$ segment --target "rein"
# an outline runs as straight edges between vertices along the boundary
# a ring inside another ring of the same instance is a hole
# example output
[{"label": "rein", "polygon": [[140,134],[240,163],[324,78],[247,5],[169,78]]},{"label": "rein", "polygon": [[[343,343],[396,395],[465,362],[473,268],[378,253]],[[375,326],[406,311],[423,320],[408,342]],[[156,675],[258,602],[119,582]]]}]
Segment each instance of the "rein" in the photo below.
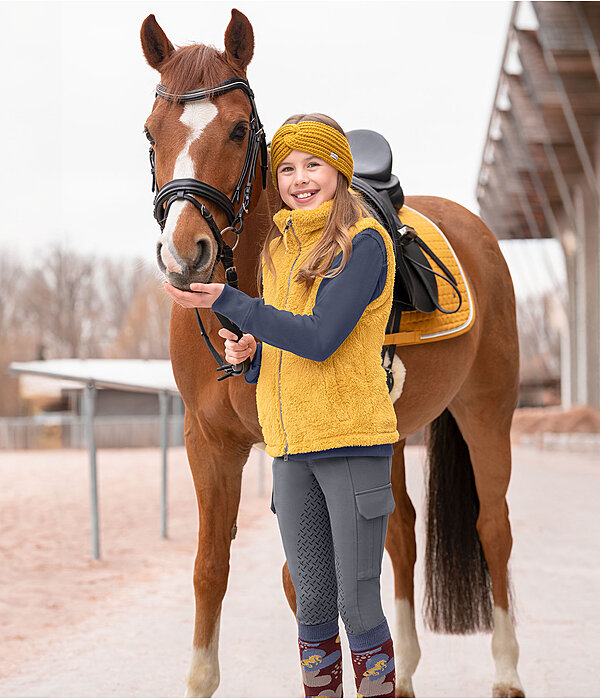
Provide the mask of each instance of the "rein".
[{"label": "rein", "polygon": [[[225,271],[226,283],[238,289],[238,279],[233,254],[243,227],[244,214],[248,213],[259,154],[261,159],[262,188],[266,190],[268,165],[265,133],[256,108],[253,92],[247,80],[235,77],[209,87],[173,94],[162,84],[157,85],[155,96],[169,102],[186,103],[216,97],[240,88],[247,96],[251,107],[247,152],[242,170],[231,198],[213,186],[193,178],[173,179],[158,189],[154,147],[150,146],[150,164],[152,176],[152,192],[156,192],[154,200],[154,216],[163,232],[170,208],[175,201],[182,200],[192,203],[204,218],[216,241],[218,250],[215,265],[220,261]],[[239,365],[227,364],[213,346],[202,324],[199,312],[196,307],[196,316],[201,334],[218,365],[217,371],[224,371],[218,381],[230,376],[241,375],[250,364],[249,358]],[[203,197],[219,207],[226,216],[229,225],[220,231],[208,208],[195,197]],[[214,312],[221,324],[241,338],[242,333],[236,325],[218,312]],[[231,230],[237,238],[232,248],[224,242],[223,234]]]}]

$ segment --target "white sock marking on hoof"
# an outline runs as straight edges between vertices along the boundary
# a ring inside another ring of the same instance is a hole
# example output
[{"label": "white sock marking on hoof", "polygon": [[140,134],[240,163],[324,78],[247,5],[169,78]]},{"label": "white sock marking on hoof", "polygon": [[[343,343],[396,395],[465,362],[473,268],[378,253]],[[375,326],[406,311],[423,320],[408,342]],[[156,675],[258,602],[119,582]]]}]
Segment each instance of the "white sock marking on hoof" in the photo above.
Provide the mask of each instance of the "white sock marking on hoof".
[{"label": "white sock marking on hoof", "polygon": [[220,682],[220,674],[218,654],[218,648],[220,625],[220,614],[216,621],[213,636],[207,648],[194,647],[192,654],[192,658],[186,680],[187,689],[186,692],[186,697],[211,697],[218,687]]},{"label": "white sock marking on hoof", "polygon": [[492,652],[496,669],[494,681],[494,687],[504,687],[524,691],[517,672],[517,666],[519,654],[519,648],[512,621],[507,611],[495,605],[493,615],[493,622],[494,628],[492,638]]},{"label": "white sock marking on hoof", "polygon": [[403,696],[414,696],[412,677],[417,667],[421,654],[420,648],[416,631],[414,609],[407,599],[396,599],[395,603],[396,609],[396,636],[394,640],[394,649],[396,676],[396,691],[401,691]]}]

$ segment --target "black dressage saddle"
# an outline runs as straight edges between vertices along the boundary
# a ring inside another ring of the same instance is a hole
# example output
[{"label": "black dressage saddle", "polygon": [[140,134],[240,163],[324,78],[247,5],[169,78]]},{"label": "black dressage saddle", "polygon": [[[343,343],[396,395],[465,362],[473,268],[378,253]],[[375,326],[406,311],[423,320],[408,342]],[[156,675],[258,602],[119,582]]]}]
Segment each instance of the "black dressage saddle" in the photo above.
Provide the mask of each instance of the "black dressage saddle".
[{"label": "black dressage saddle", "polygon": [[[396,263],[396,269],[392,308],[385,333],[392,334],[399,331],[402,312],[417,310],[426,314],[438,310],[444,313],[456,313],[462,303],[456,280],[449,270],[412,228],[403,224],[395,211],[403,206],[404,195],[398,179],[392,172],[392,151],[386,139],[377,132],[362,129],[346,132],[354,160],[354,174],[351,187],[362,194],[377,220],[385,227],[392,239]],[[445,310],[439,304],[436,276],[453,286],[460,303],[456,309]],[[387,375],[389,392],[393,387],[392,363],[395,352],[395,345],[387,345],[381,350]],[[434,271],[425,253],[436,263],[443,274]],[[386,353],[389,359],[385,364]]]},{"label": "black dressage saddle", "polygon": [[[439,309],[436,275],[423,251],[431,252],[411,227],[404,226],[398,216],[396,209],[403,207],[404,195],[397,177],[392,174],[392,152],[387,140],[379,133],[369,130],[362,129],[346,132],[354,160],[354,176],[352,182],[353,189],[358,190],[366,200],[375,216],[390,234],[393,243],[396,260],[396,273],[394,291],[394,306],[398,306],[401,311],[417,310],[426,313]],[[454,283],[455,281],[451,274],[447,271]]]}]

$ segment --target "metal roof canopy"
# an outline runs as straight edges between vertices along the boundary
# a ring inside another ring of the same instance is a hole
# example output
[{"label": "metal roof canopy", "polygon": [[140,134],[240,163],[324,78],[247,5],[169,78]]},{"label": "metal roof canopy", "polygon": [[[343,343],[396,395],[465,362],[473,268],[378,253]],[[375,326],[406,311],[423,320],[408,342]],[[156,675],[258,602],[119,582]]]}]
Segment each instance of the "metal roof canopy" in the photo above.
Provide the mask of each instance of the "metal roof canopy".
[{"label": "metal roof canopy", "polygon": [[[514,2],[478,180],[477,195],[483,219],[488,221],[498,238],[559,238],[557,216],[562,210],[573,226],[574,208],[569,189],[573,174],[582,174],[597,205],[600,201],[600,189],[597,183],[592,160],[596,135],[597,116],[600,112],[600,60],[598,23],[600,19],[600,2],[532,2],[538,27],[534,30],[519,28],[517,18],[521,3]],[[514,62],[515,55],[520,66],[515,73]]]},{"label": "metal roof canopy", "polygon": [[161,537],[167,538],[167,460],[168,438],[168,397],[174,395],[179,395],[174,379],[170,362],[166,360],[95,360],[60,359],[56,360],[17,363],[11,363],[8,370],[11,375],[28,374],[73,381],[82,384],[84,392],[84,406],[85,428],[90,460],[90,503],[92,555],[95,560],[100,557],[96,447],[94,433],[95,402],[97,389],[104,388],[158,394],[161,424],[162,483],[161,488]]},{"label": "metal roof canopy", "polygon": [[[499,239],[557,239],[565,252],[568,296],[564,310],[568,327],[560,349],[564,360],[561,371],[561,390],[563,405],[584,404],[600,407],[600,317],[598,301],[600,297],[600,180],[598,176],[600,137],[600,2],[514,2],[478,178],[477,193],[481,216]],[[523,14],[524,7],[531,10],[530,22]]]}]

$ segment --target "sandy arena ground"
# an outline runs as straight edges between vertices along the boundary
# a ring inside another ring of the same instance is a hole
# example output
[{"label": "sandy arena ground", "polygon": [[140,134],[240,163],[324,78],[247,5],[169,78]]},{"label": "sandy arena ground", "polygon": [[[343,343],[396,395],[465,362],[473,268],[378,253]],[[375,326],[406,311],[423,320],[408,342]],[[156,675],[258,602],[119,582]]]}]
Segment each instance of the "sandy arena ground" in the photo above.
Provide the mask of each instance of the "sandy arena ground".
[{"label": "sandy arena ground", "polygon": [[[102,450],[98,456],[102,561],[94,562],[90,556],[88,463],[85,451],[0,452],[0,697],[181,697],[191,646],[193,611],[192,571],[197,523],[195,497],[183,448],[173,448],[169,460],[169,539],[159,538],[159,489],[160,455],[158,450]],[[521,678],[529,697],[591,697],[600,695],[598,588],[600,568],[598,525],[599,464],[595,457],[515,448],[513,474],[509,495],[514,544],[511,569],[516,593]],[[295,623],[282,591],[280,572],[284,559],[275,517],[270,510],[270,458],[254,450],[246,467],[237,538],[232,544],[230,585],[223,606],[220,647],[221,684],[214,697],[301,697]],[[489,635],[446,637],[425,632],[419,616],[417,623],[423,656],[414,678],[415,692],[422,697],[472,697],[489,695],[493,674]],[[423,449],[407,447],[409,490],[422,524]],[[393,629],[392,569],[386,553],[382,583],[385,610]],[[345,695],[355,696],[350,662],[345,663]],[[422,593],[422,572],[418,566],[417,585],[419,606]],[[261,462],[265,481],[262,495],[257,492]]]}]

